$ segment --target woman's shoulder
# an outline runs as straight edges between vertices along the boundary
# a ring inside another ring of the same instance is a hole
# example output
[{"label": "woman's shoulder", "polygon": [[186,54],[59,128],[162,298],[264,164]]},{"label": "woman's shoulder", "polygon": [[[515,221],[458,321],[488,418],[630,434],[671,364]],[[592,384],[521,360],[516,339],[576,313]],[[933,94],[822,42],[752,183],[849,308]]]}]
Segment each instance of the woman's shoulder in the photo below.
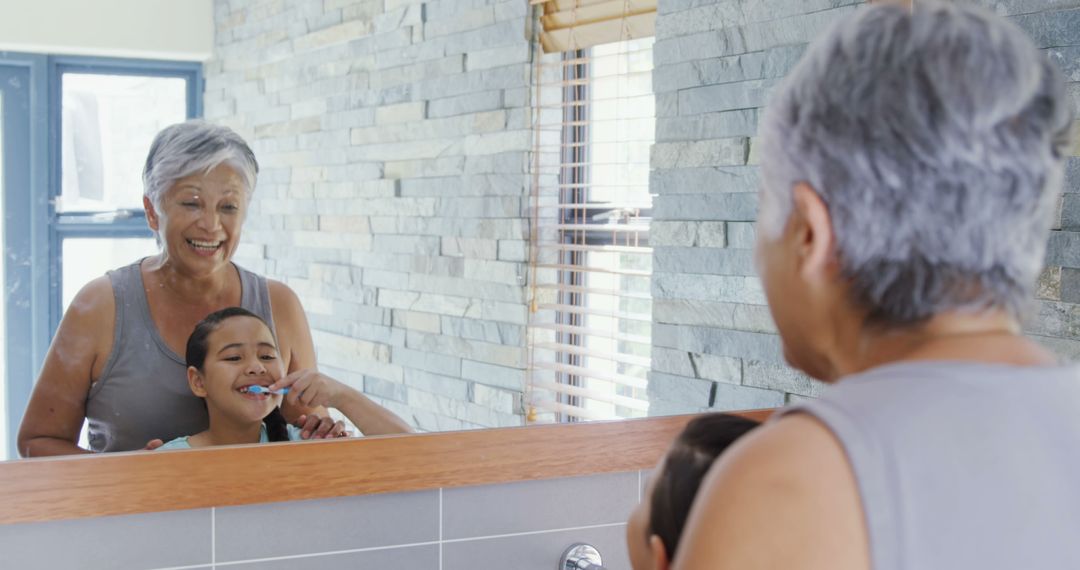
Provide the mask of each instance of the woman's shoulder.
[{"label": "woman's shoulder", "polygon": [[300,303],[299,298],[295,292],[285,283],[269,278],[265,278],[266,283],[272,306],[275,307],[275,312],[278,307],[286,308],[299,307]]},{"label": "woman's shoulder", "polygon": [[79,290],[64,314],[72,313],[78,315],[88,313],[95,317],[108,315],[111,319],[115,306],[116,288],[119,284],[122,290],[124,283],[139,275],[142,259],[129,265],[117,268],[88,282]]},{"label": "woman's shoulder", "polygon": [[115,303],[113,284],[108,276],[100,276],[90,281],[79,290],[64,313],[64,319],[73,324],[80,323],[93,324],[95,328],[114,319]]},{"label": "woman's shoulder", "polygon": [[[704,482],[679,550],[683,568],[732,568],[765,566],[815,568],[863,568],[866,539],[861,526],[861,512],[856,485],[841,445],[824,425],[807,415],[794,414],[770,422],[739,440],[719,458]],[[785,537],[788,548],[772,549],[776,535]]]},{"label": "woman's shoulder", "polygon": [[283,330],[288,331],[300,327],[308,327],[302,304],[296,293],[287,284],[271,279],[266,279],[272,314],[275,326],[279,332]]}]

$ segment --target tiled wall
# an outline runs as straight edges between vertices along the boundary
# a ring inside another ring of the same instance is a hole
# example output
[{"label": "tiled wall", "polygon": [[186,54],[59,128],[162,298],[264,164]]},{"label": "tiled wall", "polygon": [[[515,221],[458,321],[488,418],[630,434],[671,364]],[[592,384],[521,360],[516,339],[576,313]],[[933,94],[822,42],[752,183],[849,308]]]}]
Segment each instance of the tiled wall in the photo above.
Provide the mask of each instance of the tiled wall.
[{"label": "tiled wall", "polygon": [[[654,54],[657,124],[650,185],[654,199],[653,353],[649,389],[651,415],[773,406],[819,393],[820,385],[786,366],[752,261],[758,180],[756,126],[771,89],[797,62],[807,43],[834,21],[858,8],[861,0],[659,0]],[[1080,159],[1070,159],[1060,222],[1050,236],[1046,270],[1040,280],[1035,314],[1027,325],[1027,331],[1066,358],[1080,358],[1080,200]],[[1080,107],[1080,0],[960,0],[982,4],[1020,24],[1065,72],[1078,111]]]},{"label": "tiled wall", "polygon": [[468,570],[474,568],[503,568],[519,570],[552,570],[566,547],[575,542],[589,542],[599,549],[609,570],[630,570],[625,545],[625,522],[640,498],[645,472],[622,473],[399,494],[377,495],[53,522],[0,526],[0,568],[107,570],[185,568],[289,569],[390,568],[397,570]]},{"label": "tiled wall", "polygon": [[[238,260],[295,288],[306,306],[322,367],[373,397],[424,430],[519,425],[525,370],[525,216],[530,148],[528,7],[526,0],[216,0],[216,58],[207,64],[206,117],[234,127],[252,142],[264,168]],[[770,90],[795,65],[807,42],[836,19],[858,7],[862,0],[659,0],[654,55],[657,120],[650,186],[654,194],[653,363],[649,387],[652,415],[715,409],[770,407],[819,393],[820,385],[785,366],[751,258],[756,210],[757,122]],[[1080,161],[1072,160],[1058,228],[1053,231],[1035,313],[1027,330],[1066,357],[1080,354]],[[1063,68],[1080,105],[1080,0],[976,0],[1015,20]]]},{"label": "tiled wall", "polygon": [[296,290],[308,314],[321,368],[373,397],[423,431],[520,425],[524,375],[526,223],[524,212],[532,136],[529,120],[530,45],[527,36],[527,0],[215,0],[216,57],[206,64],[206,119],[233,127],[251,143],[263,168],[236,261]]}]

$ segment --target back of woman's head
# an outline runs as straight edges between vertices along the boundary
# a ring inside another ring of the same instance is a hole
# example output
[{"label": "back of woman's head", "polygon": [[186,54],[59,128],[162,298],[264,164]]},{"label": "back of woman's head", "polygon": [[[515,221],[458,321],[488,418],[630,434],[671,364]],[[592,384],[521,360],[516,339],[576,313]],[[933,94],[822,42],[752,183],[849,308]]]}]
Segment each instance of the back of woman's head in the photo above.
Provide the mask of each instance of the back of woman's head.
[{"label": "back of woman's head", "polygon": [[648,533],[659,536],[667,551],[668,561],[673,559],[695,497],[704,478],[718,456],[738,439],[754,428],[760,426],[759,422],[732,415],[715,413],[701,416],[689,422],[666,455],[660,472],[655,474],[656,479],[652,486],[652,494],[650,498],[649,526]]},{"label": "back of woman's head", "polygon": [[835,236],[837,257],[853,303],[866,311],[870,323],[888,328],[915,325],[948,310],[1003,309],[1017,317],[1033,295],[1061,182],[1073,113],[1061,73],[1015,23],[970,3],[919,0],[910,8],[892,2],[856,10],[810,46],[802,60],[773,93],[761,125],[762,162],[761,211],[758,232],[777,239],[791,211],[793,185],[807,182],[827,204]]}]

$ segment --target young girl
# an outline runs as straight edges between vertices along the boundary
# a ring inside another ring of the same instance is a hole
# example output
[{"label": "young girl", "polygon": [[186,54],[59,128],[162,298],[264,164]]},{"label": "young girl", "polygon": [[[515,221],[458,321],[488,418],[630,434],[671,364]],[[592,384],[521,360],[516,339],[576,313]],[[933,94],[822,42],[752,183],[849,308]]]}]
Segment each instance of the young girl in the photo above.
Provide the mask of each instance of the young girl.
[{"label": "young girl", "polygon": [[[300,430],[286,422],[278,407],[282,400],[282,395],[256,392],[261,388],[275,391],[289,387],[288,399],[314,407],[321,406],[336,408],[358,426],[364,426],[363,419],[373,417],[367,413],[374,404],[359,392],[315,371],[302,371],[285,377],[283,364],[279,358],[275,338],[267,324],[258,316],[242,308],[232,307],[212,313],[199,323],[189,338],[186,349],[186,361],[189,387],[195,395],[204,398],[209,414],[209,428],[199,434],[176,438],[158,449],[182,449],[231,444],[300,440]],[[395,416],[391,421],[401,422],[398,427],[409,428]]]},{"label": "young girl", "polygon": [[673,558],[699,487],[717,457],[735,441],[760,424],[752,420],[727,414],[714,413],[700,416],[688,423],[651,477],[644,498],[632,514],[627,526],[627,538],[632,568],[636,570],[668,570]]}]

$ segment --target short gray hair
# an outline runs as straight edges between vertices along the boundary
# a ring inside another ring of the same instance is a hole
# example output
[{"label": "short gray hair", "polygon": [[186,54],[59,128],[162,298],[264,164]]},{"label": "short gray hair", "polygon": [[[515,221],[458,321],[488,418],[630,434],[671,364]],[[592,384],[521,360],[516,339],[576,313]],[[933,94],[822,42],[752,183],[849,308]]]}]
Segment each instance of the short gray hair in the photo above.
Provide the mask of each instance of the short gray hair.
[{"label": "short gray hair", "polygon": [[792,185],[805,181],[817,191],[830,210],[842,275],[850,284],[854,303],[868,311],[868,324],[894,326],[919,323],[942,311],[1002,308],[1019,317],[1029,300],[1043,260],[1053,208],[1059,194],[1072,117],[1061,74],[1017,27],[994,14],[970,5],[919,0],[912,11],[893,3],[859,9],[815,43],[772,97],[761,127],[762,148],[761,233],[777,237],[790,213]]},{"label": "short gray hair", "polygon": [[212,124],[196,119],[169,126],[158,133],[151,145],[143,171],[144,196],[148,197],[156,209],[160,209],[161,200],[167,190],[178,180],[194,174],[211,170],[222,164],[227,164],[236,170],[244,180],[248,199],[254,190],[259,168],[253,152],[243,138],[227,127]]}]

